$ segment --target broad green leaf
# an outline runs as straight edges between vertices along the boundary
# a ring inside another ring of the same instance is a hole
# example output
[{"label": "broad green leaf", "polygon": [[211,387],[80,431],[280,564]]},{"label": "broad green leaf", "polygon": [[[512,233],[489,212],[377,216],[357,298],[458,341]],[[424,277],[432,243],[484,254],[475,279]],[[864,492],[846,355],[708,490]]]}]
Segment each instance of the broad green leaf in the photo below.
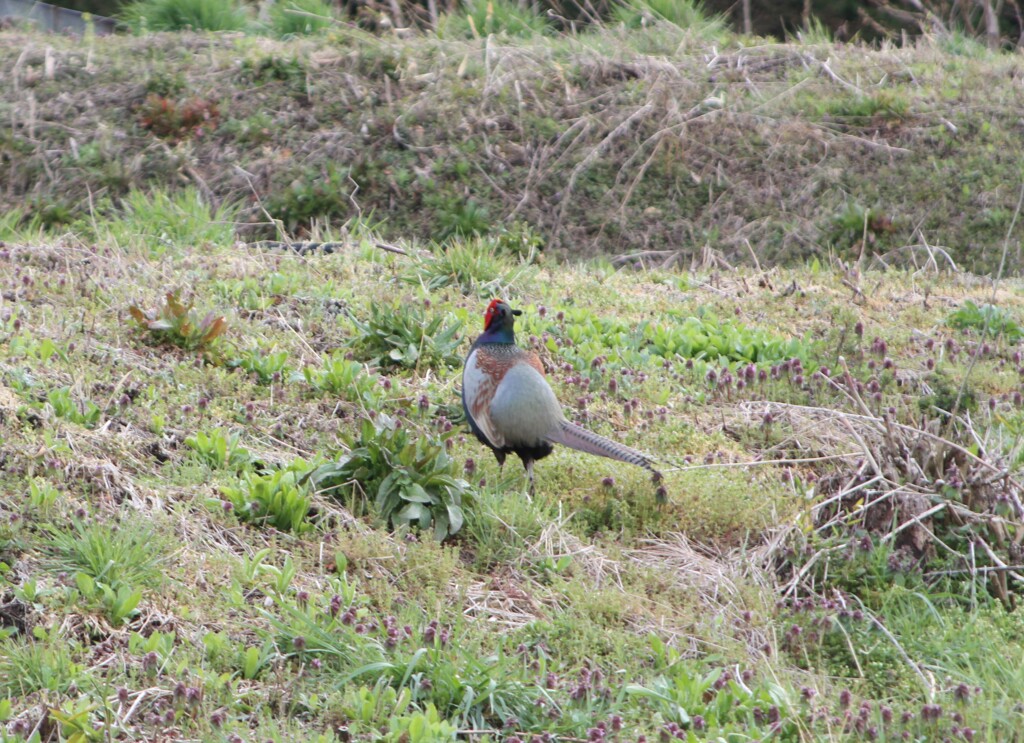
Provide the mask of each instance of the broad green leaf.
[{"label": "broad green leaf", "polygon": [[425,504],[432,504],[437,499],[430,495],[417,483],[411,483],[402,488],[402,496],[403,500]]}]

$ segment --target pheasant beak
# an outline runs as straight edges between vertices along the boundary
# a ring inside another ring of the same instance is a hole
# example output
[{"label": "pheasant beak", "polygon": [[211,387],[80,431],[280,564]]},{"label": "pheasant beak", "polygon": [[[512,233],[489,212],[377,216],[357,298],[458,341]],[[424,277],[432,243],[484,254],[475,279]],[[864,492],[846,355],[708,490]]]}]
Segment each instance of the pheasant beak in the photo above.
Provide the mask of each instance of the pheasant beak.
[{"label": "pheasant beak", "polygon": [[523,314],[523,311],[520,309],[515,309],[511,311],[514,316],[519,316]]}]

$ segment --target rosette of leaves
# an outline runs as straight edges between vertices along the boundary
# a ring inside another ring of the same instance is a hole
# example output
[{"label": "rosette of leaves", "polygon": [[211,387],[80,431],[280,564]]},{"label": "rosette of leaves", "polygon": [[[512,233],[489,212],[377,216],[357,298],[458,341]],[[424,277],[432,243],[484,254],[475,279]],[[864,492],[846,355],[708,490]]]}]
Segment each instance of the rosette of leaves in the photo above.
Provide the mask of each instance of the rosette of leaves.
[{"label": "rosette of leaves", "polygon": [[339,461],[322,465],[310,474],[310,480],[318,491],[328,493],[341,500],[348,500],[347,505],[356,515],[371,511],[393,529],[409,528],[432,529],[435,538],[439,541],[458,532],[464,522],[463,499],[471,489],[469,483],[456,476],[456,464],[447,453],[443,439],[422,434],[410,434],[407,428],[385,414],[378,414],[374,420],[364,420],[358,441],[352,442],[350,452]]},{"label": "rosette of leaves", "polygon": [[245,473],[237,484],[221,487],[222,493],[240,519],[257,524],[267,524],[281,531],[302,532],[308,527],[307,517],[311,504],[309,486],[302,481],[306,464],[298,459],[291,467],[263,474]]},{"label": "rosette of leaves", "polygon": [[392,305],[375,304],[370,307],[369,317],[365,321],[352,319],[360,335],[356,340],[356,348],[364,354],[364,360],[376,361],[381,367],[395,367],[417,368],[422,365],[431,366],[442,365],[450,367],[458,366],[462,361],[458,351],[462,321],[447,322],[444,316],[438,315],[428,318],[420,307],[403,301]]},{"label": "rosette of leaves", "polygon": [[947,322],[951,327],[962,330],[974,330],[992,337],[1003,336],[1008,342],[1015,343],[1024,338],[1024,330],[1007,311],[997,306],[989,304],[978,305],[967,299],[962,306],[948,316]]},{"label": "rosette of leaves", "polygon": [[227,318],[210,311],[204,316],[194,309],[193,300],[181,301],[177,292],[167,292],[163,305],[154,310],[146,310],[136,305],[129,306],[129,312],[139,326],[149,331],[153,338],[159,342],[172,344],[188,351],[209,348],[213,342],[228,330]]}]

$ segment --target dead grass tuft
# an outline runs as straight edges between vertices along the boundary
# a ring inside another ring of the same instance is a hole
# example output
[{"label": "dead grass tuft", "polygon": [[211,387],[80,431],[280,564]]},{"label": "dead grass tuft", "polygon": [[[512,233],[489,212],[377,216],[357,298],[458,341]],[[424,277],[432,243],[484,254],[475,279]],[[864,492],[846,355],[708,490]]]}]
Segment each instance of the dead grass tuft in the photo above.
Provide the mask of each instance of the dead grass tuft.
[{"label": "dead grass tuft", "polygon": [[[1008,607],[1015,603],[1007,581],[1024,586],[1024,570],[1017,566],[1021,555],[1015,536],[1024,526],[1021,484],[998,449],[986,447],[967,415],[946,426],[940,418],[925,418],[921,425],[911,425],[870,413],[853,384],[842,386],[860,413],[777,403],[748,403],[740,406],[740,413],[752,420],[763,420],[766,413],[789,424],[793,432],[789,441],[807,451],[847,451],[846,466],[836,467],[816,481],[816,502],[811,511],[815,534],[845,534],[849,537],[811,556],[787,581],[782,593],[788,595],[801,590],[819,591],[811,580],[818,562],[852,547],[858,529],[877,535],[879,540],[920,559],[938,552],[964,566],[964,571],[984,580]],[[982,551],[990,567],[978,570],[975,556],[949,544],[943,533],[963,526],[973,526],[973,544]]]},{"label": "dead grass tuft", "polygon": [[473,581],[463,588],[457,584],[452,586],[451,592],[462,597],[465,603],[462,609],[463,616],[470,620],[500,626],[510,630],[521,628],[543,617],[545,613],[527,591],[525,586],[507,573],[485,581]]}]

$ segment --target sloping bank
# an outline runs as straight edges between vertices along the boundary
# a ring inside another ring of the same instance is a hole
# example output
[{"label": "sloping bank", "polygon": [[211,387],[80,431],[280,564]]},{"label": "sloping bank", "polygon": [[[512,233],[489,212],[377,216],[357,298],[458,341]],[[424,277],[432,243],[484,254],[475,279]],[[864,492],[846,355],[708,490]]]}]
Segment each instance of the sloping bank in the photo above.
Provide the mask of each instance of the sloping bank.
[{"label": "sloping bank", "polygon": [[[272,217],[293,235],[303,235],[312,223],[336,225],[357,217],[381,224],[384,233],[427,240],[527,223],[556,255],[643,252],[655,263],[680,250],[687,259],[713,249],[730,261],[789,262],[832,253],[907,265],[931,260],[983,272],[995,270],[1023,179],[1019,103],[1024,87],[1024,57],[991,53],[968,39],[927,40],[905,49],[700,39],[672,26],[633,32],[607,30],[576,37],[513,42],[492,37],[467,43],[425,38],[377,38],[346,29],[316,40],[275,41],[246,36],[181,34],[75,40],[9,31],[0,34],[0,211],[21,210],[23,219],[58,225],[113,207],[132,189],[192,187],[215,205],[239,204],[243,239],[273,235]],[[1011,250],[1010,270],[1019,270],[1021,256]]]}]

